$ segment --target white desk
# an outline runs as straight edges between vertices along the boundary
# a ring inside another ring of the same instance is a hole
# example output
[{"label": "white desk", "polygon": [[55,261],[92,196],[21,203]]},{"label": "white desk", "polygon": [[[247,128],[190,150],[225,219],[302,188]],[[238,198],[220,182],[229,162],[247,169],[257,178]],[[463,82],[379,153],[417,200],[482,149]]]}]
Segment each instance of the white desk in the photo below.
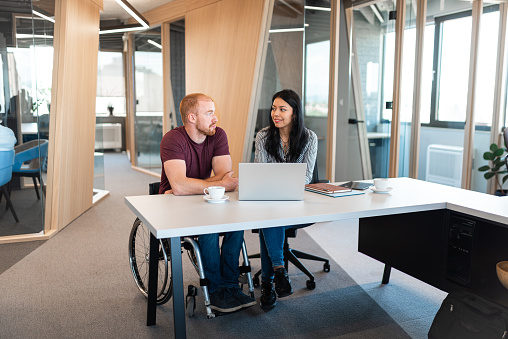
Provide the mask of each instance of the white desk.
[{"label": "white desk", "polygon": [[389,186],[394,188],[390,194],[376,194],[368,190],[366,194],[336,198],[305,192],[305,201],[281,202],[239,201],[237,192],[228,193],[229,199],[225,204],[208,204],[201,195],[193,196],[158,195],[148,196],[133,196],[124,198],[126,203],[151,231],[151,248],[156,249],[150,253],[150,282],[155,282],[149,288],[149,294],[147,318],[147,325],[155,325],[156,304],[155,297],[157,278],[156,264],[157,258],[158,239],[171,238],[171,262],[173,282],[173,296],[175,331],[175,337],[185,337],[185,313],[180,242],[180,237],[199,234],[213,233],[309,223],[359,218],[375,217],[446,209],[459,212],[508,225],[508,199],[417,180],[405,178],[390,179]]}]

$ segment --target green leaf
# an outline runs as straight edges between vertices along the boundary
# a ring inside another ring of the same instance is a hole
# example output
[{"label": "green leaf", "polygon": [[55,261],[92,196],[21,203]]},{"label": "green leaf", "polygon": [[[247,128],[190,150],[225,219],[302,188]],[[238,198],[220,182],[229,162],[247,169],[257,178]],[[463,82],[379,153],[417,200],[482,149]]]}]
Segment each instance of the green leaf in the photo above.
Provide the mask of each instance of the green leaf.
[{"label": "green leaf", "polygon": [[482,172],[485,171],[489,170],[491,168],[487,165],[483,166],[479,168],[478,167],[478,171]]},{"label": "green leaf", "polygon": [[496,165],[502,164],[502,160],[500,158],[496,158],[493,160],[493,164]]},{"label": "green leaf", "polygon": [[503,148],[499,148],[494,151],[494,156],[500,157],[499,156],[503,155],[504,151],[504,149]]},{"label": "green leaf", "polygon": [[490,150],[493,152],[495,152],[498,148],[498,147],[496,143],[492,143],[490,146]]},{"label": "green leaf", "polygon": [[492,152],[488,152],[488,151],[483,154],[483,158],[486,160],[493,160],[495,158],[493,153]]},{"label": "green leaf", "polygon": [[484,174],[485,179],[487,179],[487,180],[491,178],[496,174],[492,172],[488,172]]},{"label": "green leaf", "polygon": [[508,175],[507,175],[503,177],[502,181],[503,185],[508,179]]}]

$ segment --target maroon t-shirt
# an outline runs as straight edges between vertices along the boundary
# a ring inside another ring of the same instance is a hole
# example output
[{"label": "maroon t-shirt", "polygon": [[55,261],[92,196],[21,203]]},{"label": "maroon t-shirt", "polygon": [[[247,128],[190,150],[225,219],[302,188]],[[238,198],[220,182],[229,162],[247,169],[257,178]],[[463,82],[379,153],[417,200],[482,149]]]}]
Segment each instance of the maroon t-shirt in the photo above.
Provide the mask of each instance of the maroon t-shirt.
[{"label": "maroon t-shirt", "polygon": [[159,194],[163,194],[167,190],[172,189],[164,170],[164,163],[169,160],[176,159],[184,160],[186,165],[186,176],[189,178],[202,179],[206,179],[210,177],[212,170],[212,158],[216,156],[229,155],[229,149],[227,137],[225,131],[217,126],[215,135],[211,136],[207,136],[204,142],[200,144],[195,143],[188,135],[183,125],[166,133],[163,138],[160,145],[160,152],[162,164],[161,182]]}]

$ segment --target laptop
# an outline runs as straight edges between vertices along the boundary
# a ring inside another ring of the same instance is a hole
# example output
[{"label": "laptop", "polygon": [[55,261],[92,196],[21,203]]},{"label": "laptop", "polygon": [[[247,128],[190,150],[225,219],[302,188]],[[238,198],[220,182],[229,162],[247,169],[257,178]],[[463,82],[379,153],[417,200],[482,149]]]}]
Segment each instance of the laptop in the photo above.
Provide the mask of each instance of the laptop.
[{"label": "laptop", "polygon": [[270,201],[303,200],[304,198],[306,171],[307,163],[239,163],[239,200],[266,200]]}]

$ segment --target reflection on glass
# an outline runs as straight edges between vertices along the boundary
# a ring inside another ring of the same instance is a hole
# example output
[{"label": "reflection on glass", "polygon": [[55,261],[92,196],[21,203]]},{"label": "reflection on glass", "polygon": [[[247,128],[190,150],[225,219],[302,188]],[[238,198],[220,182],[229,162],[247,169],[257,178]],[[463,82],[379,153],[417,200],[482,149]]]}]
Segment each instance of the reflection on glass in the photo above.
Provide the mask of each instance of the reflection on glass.
[{"label": "reflection on glass", "polygon": [[[464,133],[464,124],[466,112],[469,75],[469,63],[472,21],[471,16],[471,3],[456,0],[445,2],[442,7],[436,4],[427,6],[427,26],[425,30],[422,83],[420,143],[418,177],[420,179],[457,187],[461,186]],[[432,69],[427,65],[433,64]],[[457,124],[453,121],[462,122]]]},{"label": "reflection on glass", "polygon": [[97,115],[104,115],[125,116],[126,112],[125,107],[125,83],[123,71],[123,67],[122,52],[104,52],[100,51],[98,59],[98,77],[97,86],[96,109]]},{"label": "reflection on glass", "polygon": [[415,61],[416,39],[416,17],[417,11],[416,4],[410,0],[406,2],[407,9],[403,43],[402,50],[402,66],[400,90],[400,105],[399,109],[400,125],[399,165],[398,174],[399,177],[405,177],[409,176],[409,169],[411,141],[411,131],[413,108]]},{"label": "reflection on glass", "polygon": [[161,169],[159,145],[162,138],[162,128],[163,106],[162,53],[161,48],[148,41],[150,40],[161,46],[160,28],[158,28],[146,33],[135,35],[135,47],[134,58],[135,70],[134,74],[135,80],[135,97],[136,95],[135,116],[136,164],[140,167],[147,169],[156,173],[160,173]]},{"label": "reflection on glass", "polygon": [[[262,75],[262,83],[257,118],[254,135],[261,129],[269,125],[271,102],[272,96],[278,91],[288,88],[293,90],[299,94],[303,102],[306,126],[315,132],[318,136],[318,169],[322,177],[326,170],[326,142],[328,107],[330,34],[330,2],[296,0],[298,1],[275,1],[274,6],[264,69]],[[251,162],[254,156],[252,152]]]},{"label": "reflection on glass", "polygon": [[[11,200],[20,222],[15,222],[10,212],[3,207],[0,207],[0,236],[35,233],[43,232],[45,197],[45,188],[40,187],[47,182],[47,139],[49,139],[49,116],[51,101],[53,54],[53,35],[54,23],[53,19],[47,20],[36,16],[32,17],[32,3],[28,2],[17,2],[16,13],[12,13],[9,8],[0,7],[0,19],[3,23],[0,27],[0,84],[2,89],[0,93],[0,124],[12,129],[17,139],[15,163],[19,163],[20,169],[13,172],[13,177],[9,185]],[[54,5],[41,0],[38,4],[54,12]],[[27,155],[27,149],[34,149],[34,154]],[[53,15],[46,12],[47,16]]]},{"label": "reflection on glass", "polygon": [[479,41],[477,79],[477,83],[475,97],[475,122],[477,127],[475,130],[474,138],[475,160],[473,164],[473,177],[471,189],[480,192],[487,192],[487,181],[483,176],[484,172],[479,172],[478,168],[489,163],[483,157],[483,153],[489,149],[490,145],[490,129],[492,122],[496,73],[496,64],[498,44],[499,14],[499,10],[492,11],[493,7],[486,7],[482,16],[479,37]]},{"label": "reflection on glass", "polygon": [[[353,18],[351,26],[353,40],[350,44],[350,53],[352,69],[351,74],[350,121],[364,120],[367,131],[369,152],[370,160],[373,178],[380,177],[388,177],[390,134],[390,124],[392,113],[393,81],[394,77],[395,21],[390,19],[390,12],[395,10],[394,4],[390,1],[379,1],[366,6],[353,8]],[[358,124],[349,124],[348,156],[348,179],[364,179],[365,175],[361,165],[360,139],[359,128]],[[355,107],[355,103],[360,103],[362,107]]]},{"label": "reflection on glass", "polygon": [[440,64],[439,91],[439,99],[438,104],[437,119],[443,121],[465,121],[466,112],[469,72],[465,71],[469,69],[469,65],[471,34],[471,25],[472,21],[470,16],[442,22],[442,38]]},{"label": "reflection on glass", "polygon": [[181,127],[182,121],[179,112],[179,105],[185,94],[185,21],[183,19],[170,24],[170,56],[171,68],[170,72],[171,76],[171,82],[173,94],[173,98],[175,110],[172,114],[175,114],[176,125]]},{"label": "reflection on glass", "polygon": [[304,94],[302,98],[304,102],[305,125],[313,131],[318,135],[318,150],[317,163],[319,176],[323,179],[326,172],[327,132],[328,110],[329,86],[330,44],[330,6],[329,2],[324,2],[306,1],[305,14],[305,50],[304,65],[305,69],[304,80]]}]

